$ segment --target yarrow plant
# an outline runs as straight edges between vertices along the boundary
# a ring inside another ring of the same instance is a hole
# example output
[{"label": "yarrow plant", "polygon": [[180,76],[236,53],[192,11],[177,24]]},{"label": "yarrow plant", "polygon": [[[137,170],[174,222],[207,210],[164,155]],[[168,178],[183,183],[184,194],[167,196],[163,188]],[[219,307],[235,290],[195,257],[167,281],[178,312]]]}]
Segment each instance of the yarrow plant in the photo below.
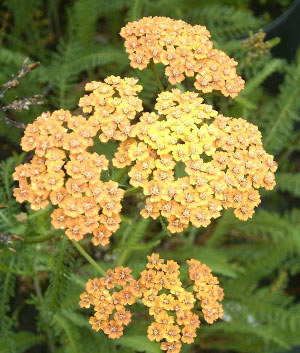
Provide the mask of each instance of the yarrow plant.
[{"label": "yarrow plant", "polygon": [[219,90],[223,95],[234,97],[244,88],[244,81],[241,77],[237,75],[235,68],[237,62],[230,58],[222,51],[213,48],[213,42],[209,40],[210,34],[206,27],[198,25],[192,26],[180,20],[174,20],[164,17],[146,17],[138,21],[129,23],[121,30],[120,34],[125,40],[125,47],[131,61],[131,66],[141,70],[147,67],[151,59],[156,63],[161,63],[166,66],[165,73],[171,85],[181,82],[187,77],[195,77],[195,88],[205,93]]},{"label": "yarrow plant", "polygon": [[[91,233],[93,245],[107,245],[112,234],[118,230],[121,222],[122,199],[139,192],[145,204],[140,213],[143,218],[166,218],[169,232],[179,233],[189,226],[207,227],[213,219],[220,217],[223,209],[233,208],[236,217],[244,221],[251,218],[260,201],[259,188],[274,189],[277,163],[264,149],[258,127],[243,119],[223,116],[194,91],[185,91],[173,86],[193,76],[195,89],[203,93],[218,91],[225,96],[236,97],[244,86],[244,81],[236,72],[237,63],[223,52],[214,48],[208,30],[202,26],[192,26],[184,22],[162,17],[148,17],[129,23],[121,30],[131,67],[143,70],[150,64],[161,91],[157,96],[152,110],[144,110],[142,100],[137,96],[143,89],[136,78],[129,77],[109,76],[102,82],[93,81],[85,85],[86,94],[78,101],[83,115],[74,115],[65,110],[44,113],[26,128],[21,144],[24,151],[34,153],[31,161],[15,168],[14,179],[20,183],[13,193],[19,202],[29,201],[31,208],[36,211],[53,205],[51,217],[53,228],[65,230],[67,238],[78,241]],[[210,324],[223,315],[222,306],[217,302],[223,299],[223,291],[207,266],[193,259],[188,262],[193,291],[183,285],[180,279],[179,265],[172,260],[165,262],[153,253],[148,259],[147,270],[142,271],[140,279],[134,279],[129,268],[120,266],[107,272],[106,277],[89,280],[86,285],[86,292],[81,295],[80,307],[94,306],[95,314],[89,319],[94,330],[102,330],[111,338],[119,338],[131,320],[131,313],[125,308],[138,301],[146,306],[154,320],[148,329],[148,338],[161,343],[161,348],[169,353],[179,352],[182,343],[193,343],[200,322],[195,310],[199,309],[196,299],[200,301],[204,320]],[[113,140],[117,148],[111,160],[94,151],[95,138],[103,144]],[[169,84],[165,90],[154,67],[156,63],[163,63]],[[179,177],[175,171],[180,166],[184,166],[184,175]],[[129,184],[120,183],[127,175]]]},{"label": "yarrow plant", "polygon": [[172,260],[167,261],[160,259],[158,254],[153,253],[148,259],[147,269],[141,272],[140,278],[134,280],[130,268],[121,266],[107,272],[107,277],[95,278],[86,282],[86,291],[80,295],[80,306],[86,308],[94,307],[95,314],[90,317],[90,323],[95,331],[101,330],[112,339],[120,338],[123,334],[123,330],[131,321],[132,313],[125,309],[141,298],[142,304],[149,308],[149,314],[155,319],[148,328],[148,338],[152,341],[161,342],[161,349],[170,353],[180,352],[182,343],[192,344],[196,335],[196,331],[200,324],[200,319],[197,312],[201,311],[206,322],[211,324],[223,315],[222,305],[218,303],[223,299],[223,291],[218,284],[218,279],[211,274],[211,270],[205,265],[194,259],[187,261],[189,268],[189,278],[194,284],[190,286],[191,290],[187,290],[179,278],[180,274],[178,263]]}]

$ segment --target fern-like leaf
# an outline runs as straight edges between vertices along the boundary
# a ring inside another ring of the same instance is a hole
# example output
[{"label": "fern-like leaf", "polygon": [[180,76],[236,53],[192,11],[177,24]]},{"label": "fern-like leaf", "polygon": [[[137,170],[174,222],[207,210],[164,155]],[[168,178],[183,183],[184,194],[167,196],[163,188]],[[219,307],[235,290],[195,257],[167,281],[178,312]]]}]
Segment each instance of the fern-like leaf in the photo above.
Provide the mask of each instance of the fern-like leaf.
[{"label": "fern-like leaf", "polygon": [[37,335],[33,333],[25,331],[19,331],[19,332],[8,334],[10,335],[4,338],[0,338],[0,353],[20,353],[25,352],[32,347],[45,341],[46,337],[42,335]]},{"label": "fern-like leaf", "polygon": [[263,126],[266,133],[264,135],[264,144],[266,148],[270,153],[275,154],[281,151],[290,142],[294,129],[295,122],[300,121],[300,112],[299,114],[300,102],[299,98],[300,92],[300,54],[297,62],[293,65],[287,66],[285,79],[280,88],[280,93],[274,103],[273,99],[269,104],[267,104],[262,112],[263,122]]},{"label": "fern-like leaf", "polygon": [[293,195],[297,197],[300,197],[300,174],[298,173],[285,173],[281,172],[276,174],[276,189],[284,192],[288,192]]},{"label": "fern-like leaf", "polygon": [[7,273],[1,274],[0,279],[0,337],[5,337],[8,333],[12,326],[12,320],[7,314],[9,310],[9,302],[14,293],[15,283],[16,277],[13,272],[12,269],[16,261],[15,256],[12,255],[7,265],[9,267],[9,271]]},{"label": "fern-like leaf", "polygon": [[68,242],[67,237],[63,236],[60,242],[58,253],[52,264],[52,271],[50,275],[50,283],[45,295],[45,310],[49,310],[53,311],[60,306],[61,300],[66,294],[68,287],[69,279],[71,271],[71,258],[68,247]]},{"label": "fern-like leaf", "polygon": [[194,7],[184,15],[188,23],[206,25],[212,34],[213,39],[221,42],[237,38],[249,33],[250,30],[254,30],[260,28],[264,22],[260,18],[254,17],[248,9],[237,9],[234,7],[221,4],[206,4],[208,5]]}]

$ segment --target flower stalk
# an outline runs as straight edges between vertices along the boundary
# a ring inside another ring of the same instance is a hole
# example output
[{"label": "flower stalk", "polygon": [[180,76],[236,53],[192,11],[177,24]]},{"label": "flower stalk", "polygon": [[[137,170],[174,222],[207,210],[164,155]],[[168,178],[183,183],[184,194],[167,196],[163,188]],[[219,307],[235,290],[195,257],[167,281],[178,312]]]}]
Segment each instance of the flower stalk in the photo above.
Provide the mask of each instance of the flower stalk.
[{"label": "flower stalk", "polygon": [[154,62],[152,60],[150,64],[150,69],[151,69],[154,75],[156,81],[161,92],[165,91],[164,87],[163,86],[159,76]]},{"label": "flower stalk", "polygon": [[106,276],[106,271],[90,256],[76,240],[72,239],[71,240],[71,241],[74,246],[83,257],[98,271],[101,275]]}]

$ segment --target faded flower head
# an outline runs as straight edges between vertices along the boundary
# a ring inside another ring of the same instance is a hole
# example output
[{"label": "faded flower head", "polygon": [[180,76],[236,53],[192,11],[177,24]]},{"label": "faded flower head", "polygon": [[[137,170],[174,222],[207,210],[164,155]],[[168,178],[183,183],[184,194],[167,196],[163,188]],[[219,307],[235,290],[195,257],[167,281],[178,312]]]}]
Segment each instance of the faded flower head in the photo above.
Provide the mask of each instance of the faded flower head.
[{"label": "faded flower head", "polygon": [[166,66],[165,73],[169,81],[173,85],[182,81],[187,77],[195,77],[195,88],[206,93],[211,92],[214,90],[220,91],[225,96],[236,97],[240,91],[244,88],[244,81],[236,72],[236,68],[237,62],[226,55],[223,51],[213,48],[213,42],[209,40],[210,34],[206,27],[198,25],[193,26],[188,24],[181,20],[175,20],[165,17],[145,17],[138,21],[130,22],[122,28],[120,34],[125,40],[125,47],[130,59],[130,65],[134,68],[142,70],[147,67],[151,60],[155,63],[161,63]]},{"label": "faded flower head", "polygon": [[265,41],[266,35],[267,34],[261,28],[258,32],[254,33],[251,30],[249,37],[242,41],[242,42],[243,47],[247,50],[247,58],[249,63],[251,63],[269,54],[271,49],[274,45],[274,40],[272,41]]},{"label": "faded flower head", "polygon": [[224,295],[217,278],[212,275],[210,268],[194,259],[187,261],[189,265],[189,276],[195,285],[188,291],[180,279],[180,267],[177,262],[170,260],[166,261],[159,258],[158,254],[153,253],[148,259],[147,268],[142,272],[140,277],[137,281],[131,276],[129,268],[119,267],[107,271],[107,276],[90,280],[86,284],[86,291],[80,295],[81,300],[79,306],[87,308],[94,306],[95,314],[89,319],[94,331],[102,330],[111,338],[119,338],[123,333],[123,328],[131,322],[131,313],[126,310],[126,306],[134,304],[138,298],[142,300],[139,302],[146,306],[153,321],[148,328],[148,338],[152,341],[161,342],[161,349],[169,353],[180,352],[183,343],[192,344],[197,335],[196,331],[200,325],[199,310],[201,310],[205,321],[210,324],[223,316],[223,310],[220,302]]}]

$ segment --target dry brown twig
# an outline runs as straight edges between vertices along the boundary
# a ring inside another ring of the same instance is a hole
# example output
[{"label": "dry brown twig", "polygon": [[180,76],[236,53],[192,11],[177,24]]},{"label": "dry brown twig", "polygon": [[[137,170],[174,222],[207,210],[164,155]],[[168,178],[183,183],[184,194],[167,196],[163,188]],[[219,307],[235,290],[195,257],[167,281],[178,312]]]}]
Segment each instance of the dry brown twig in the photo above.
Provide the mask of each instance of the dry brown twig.
[{"label": "dry brown twig", "polygon": [[[30,72],[40,66],[40,62],[36,62],[32,64],[28,64],[29,59],[27,57],[23,63],[22,67],[19,71],[17,76],[13,75],[12,79],[2,84],[2,91],[0,91],[0,99],[4,97],[5,93],[10,89],[15,87],[19,85],[20,79],[26,76]],[[33,97],[24,98],[20,99],[16,99],[10,104],[4,106],[0,106],[0,111],[5,112],[9,110],[14,110],[19,112],[23,110],[28,110],[30,105],[39,105],[44,103],[39,100],[43,97],[40,95],[36,95]],[[2,120],[5,124],[13,126],[18,128],[25,129],[25,124],[23,123],[17,122],[3,115],[0,115],[0,120]]]},{"label": "dry brown twig", "polygon": [[[21,236],[13,234],[9,234],[7,235],[1,232],[0,233],[0,245],[4,246],[6,248],[10,251],[12,252],[16,252],[16,251],[13,247],[9,246],[14,243],[13,242],[17,240],[18,241],[24,241],[24,237],[23,239]],[[0,253],[3,251],[0,247]]]}]

